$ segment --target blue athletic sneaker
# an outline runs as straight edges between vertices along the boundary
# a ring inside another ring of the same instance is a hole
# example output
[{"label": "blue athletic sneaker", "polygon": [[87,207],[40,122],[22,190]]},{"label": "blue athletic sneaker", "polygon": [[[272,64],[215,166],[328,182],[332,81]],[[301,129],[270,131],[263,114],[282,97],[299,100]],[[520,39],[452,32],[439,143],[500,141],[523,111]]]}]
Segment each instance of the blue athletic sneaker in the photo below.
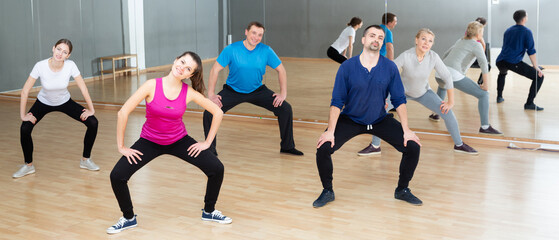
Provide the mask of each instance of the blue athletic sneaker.
[{"label": "blue athletic sneaker", "polygon": [[228,224],[232,222],[232,219],[228,217],[223,215],[220,211],[216,210],[210,213],[205,212],[203,208],[202,211],[202,220],[207,221],[214,221],[223,224]]},{"label": "blue athletic sneaker", "polygon": [[108,228],[107,231],[108,234],[113,234],[118,233],[124,230],[138,226],[137,225],[136,215],[133,215],[135,216],[131,219],[130,220],[125,218],[126,217],[121,217],[116,224]]}]

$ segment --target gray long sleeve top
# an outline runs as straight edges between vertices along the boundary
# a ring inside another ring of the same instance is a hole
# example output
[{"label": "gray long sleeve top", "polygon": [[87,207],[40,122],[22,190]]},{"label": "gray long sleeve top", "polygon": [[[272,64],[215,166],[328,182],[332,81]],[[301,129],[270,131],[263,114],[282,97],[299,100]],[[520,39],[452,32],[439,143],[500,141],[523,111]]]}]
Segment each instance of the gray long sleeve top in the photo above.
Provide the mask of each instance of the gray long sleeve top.
[{"label": "gray long sleeve top", "polygon": [[454,81],[459,81],[464,77],[466,72],[474,62],[474,59],[478,59],[477,60],[481,69],[482,73],[488,73],[488,63],[484,53],[483,48],[480,43],[473,39],[460,39],[443,55],[443,62],[450,68],[459,72],[463,76],[459,79],[455,76],[457,75],[453,74]]},{"label": "gray long sleeve top", "polygon": [[427,52],[421,62],[418,61],[415,47],[407,50],[398,56],[394,61],[399,69],[401,69],[401,77],[404,87],[406,96],[417,98],[422,96],[430,89],[429,82],[429,77],[433,69],[438,73],[445,83],[444,88],[449,89],[453,88],[453,80],[449,71],[437,53],[431,50]]}]

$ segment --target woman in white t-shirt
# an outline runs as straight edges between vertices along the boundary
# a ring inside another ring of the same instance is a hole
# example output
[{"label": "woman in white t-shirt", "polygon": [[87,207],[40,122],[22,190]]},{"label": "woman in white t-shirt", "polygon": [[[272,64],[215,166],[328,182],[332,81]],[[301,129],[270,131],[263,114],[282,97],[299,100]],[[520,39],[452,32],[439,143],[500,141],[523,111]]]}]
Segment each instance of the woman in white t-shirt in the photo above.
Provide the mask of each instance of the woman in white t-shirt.
[{"label": "woman in white t-shirt", "polygon": [[[75,63],[68,59],[72,50],[72,45],[69,39],[60,39],[52,48],[53,56],[35,64],[21,92],[20,112],[20,116],[23,122],[20,130],[20,138],[24,156],[25,163],[17,172],[13,174],[13,178],[19,178],[35,172],[35,168],[32,164],[33,158],[33,142],[31,136],[32,131],[35,125],[48,113],[54,111],[58,111],[62,112],[86,125],[87,129],[84,140],[83,158],[80,161],[80,168],[96,171],[100,169],[90,158],[91,151],[97,134],[98,126],[98,121],[93,115],[95,111],[91,99],[84,81]],[[72,100],[67,88],[69,83],[70,77],[73,77],[81,91],[87,104],[88,108],[85,108]],[[29,91],[34,85],[39,77],[42,87],[35,102],[28,112],[26,112]]]},{"label": "woman in white t-shirt", "polygon": [[335,42],[328,48],[327,52],[327,56],[333,60],[341,64],[346,60],[352,57],[353,44],[355,40],[356,30],[362,27],[363,23],[361,19],[357,17],[353,17],[347,25],[347,26],[341,33]]}]

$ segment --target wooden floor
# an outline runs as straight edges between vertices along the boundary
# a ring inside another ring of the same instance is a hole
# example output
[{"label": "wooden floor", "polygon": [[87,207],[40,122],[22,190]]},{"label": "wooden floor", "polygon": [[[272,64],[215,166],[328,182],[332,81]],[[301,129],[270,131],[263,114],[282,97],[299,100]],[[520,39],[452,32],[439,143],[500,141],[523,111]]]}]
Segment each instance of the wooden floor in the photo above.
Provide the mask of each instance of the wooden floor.
[{"label": "wooden floor", "polygon": [[[474,133],[479,127],[476,101],[471,97],[458,93],[455,110],[466,142],[479,151],[478,157],[453,152],[451,138],[444,134],[444,123],[434,123],[427,120],[428,111],[414,102],[409,103],[411,127],[425,133],[419,134],[423,144],[420,162],[410,186],[413,192],[425,202],[419,208],[394,199],[393,192],[397,182],[400,154],[384,142],[381,156],[359,157],[355,153],[371,140],[369,135],[358,136],[334,154],[334,187],[337,200],[320,209],[314,209],[311,204],[322,191],[315,162],[316,140],[325,128],[336,63],[319,60],[284,59],[288,74],[289,87],[288,100],[293,107],[296,119],[309,120],[293,123],[296,146],[306,154],[302,157],[279,154],[279,131],[275,120],[250,116],[272,116],[269,112],[244,103],[230,112],[248,116],[226,116],[219,131],[219,157],[225,166],[225,178],[216,208],[234,219],[230,226],[200,221],[206,177],[198,169],[174,157],[166,156],[158,158],[133,176],[129,183],[139,223],[138,227],[113,236],[106,235],[105,229],[116,222],[121,215],[110,185],[109,174],[120,155],[116,148],[115,134],[117,109],[145,79],[164,76],[169,69],[152,69],[138,79],[134,76],[119,76],[116,83],[109,79],[87,82],[88,88],[96,104],[96,113],[100,126],[92,157],[101,168],[97,173],[80,169],[79,163],[85,126],[60,113],[51,113],[44,118],[33,132],[36,174],[19,179],[10,178],[24,161],[19,141],[19,103],[17,91],[0,95],[0,113],[3,130],[0,134],[0,197],[0,239],[235,239],[555,239],[558,235],[559,211],[555,206],[559,196],[558,153],[507,149],[508,141],[518,137],[559,141],[559,128],[555,127],[558,111],[553,89],[557,89],[558,72],[546,69],[546,80],[536,101],[547,109],[537,114],[521,109],[529,83],[511,73],[507,80],[505,103],[496,105],[493,85],[490,99],[491,123],[506,133],[504,138],[482,138]],[[192,105],[184,120],[189,134],[199,140],[203,139],[202,118],[198,106]],[[140,108],[131,114],[125,140],[130,146],[139,136],[144,119],[144,110]],[[264,82],[272,89],[278,90],[275,72],[269,70]],[[74,99],[83,99],[76,86],[69,88]],[[220,75],[218,86],[222,86],[228,69]],[[206,78],[213,62],[204,63]],[[478,72],[477,68],[469,73],[474,77]]]},{"label": "wooden floor", "polygon": [[[490,99],[489,104],[490,115],[489,119],[492,126],[502,131],[507,139],[515,138],[548,140],[559,145],[559,130],[556,126],[556,119],[559,119],[559,109],[558,98],[555,90],[559,90],[559,69],[550,67],[545,70],[545,80],[536,100],[537,104],[544,107],[544,112],[525,111],[523,107],[531,82],[525,78],[509,71],[507,78],[504,94],[505,102],[499,104],[495,103],[496,95],[496,79],[499,71],[494,67],[491,75]],[[288,96],[287,101],[292,105],[295,119],[323,122],[327,121],[334,79],[339,64],[327,59],[316,59],[282,58],[288,77]],[[147,74],[141,74],[138,80],[135,75],[129,76],[118,75],[116,83],[109,77],[102,81],[90,81],[87,85],[94,102],[121,104],[147,79],[165,76],[169,71],[170,67],[161,67],[149,70]],[[453,109],[459,123],[460,131],[465,134],[477,134],[480,126],[480,122],[477,107],[477,99],[460,91],[456,91],[456,103]],[[446,132],[446,127],[442,121],[437,123],[426,120],[431,111],[414,101],[409,101],[408,106],[410,128],[439,132]],[[273,117],[273,113],[258,107],[245,103],[232,109],[229,113]],[[269,68],[264,78],[264,83],[272,90],[279,91],[276,72]],[[216,92],[220,90],[225,82],[228,71],[227,67],[219,75]],[[74,100],[82,100],[83,98],[77,86],[71,86],[70,91]],[[215,60],[204,61],[204,75],[207,81],[211,67]],[[480,69],[469,69],[468,76],[473,79],[477,79]],[[18,90],[0,95],[20,96]],[[431,80],[431,87],[436,90],[437,86],[432,73]],[[200,108],[192,103],[188,108],[195,109]],[[29,95],[35,97],[38,91]]]},{"label": "wooden floor", "polygon": [[[13,180],[11,175],[23,161],[19,140],[18,101],[0,98],[0,112],[4,129],[0,134],[0,197],[0,239],[291,239],[555,239],[558,234],[559,210],[556,206],[559,190],[557,153],[538,151],[511,150],[490,141],[467,139],[481,154],[477,156],[454,153],[449,136],[420,135],[423,145],[420,163],[410,186],[413,192],[425,202],[419,208],[394,199],[393,193],[397,180],[400,154],[385,143],[380,156],[360,157],[355,154],[370,137],[365,135],[356,137],[334,154],[334,187],[337,200],[319,209],[313,209],[312,203],[322,190],[315,163],[315,143],[326,125],[296,122],[293,126],[297,147],[306,154],[302,157],[279,154],[279,133],[276,121],[272,120],[227,116],[219,131],[219,157],[225,166],[225,177],[217,208],[234,220],[230,226],[200,221],[205,181],[203,173],[189,164],[170,156],[160,157],[135,174],[129,182],[139,226],[113,236],[106,235],[105,229],[116,222],[121,215],[109,183],[109,173],[119,157],[115,142],[116,114],[118,108],[98,106],[95,113],[101,124],[91,158],[102,168],[97,173],[78,168],[85,126],[60,113],[53,113],[46,116],[34,130],[36,174]],[[145,113],[140,109],[131,115],[125,140],[129,146],[138,138]],[[186,113],[185,122],[190,135],[197,139],[203,139],[201,113]]]}]

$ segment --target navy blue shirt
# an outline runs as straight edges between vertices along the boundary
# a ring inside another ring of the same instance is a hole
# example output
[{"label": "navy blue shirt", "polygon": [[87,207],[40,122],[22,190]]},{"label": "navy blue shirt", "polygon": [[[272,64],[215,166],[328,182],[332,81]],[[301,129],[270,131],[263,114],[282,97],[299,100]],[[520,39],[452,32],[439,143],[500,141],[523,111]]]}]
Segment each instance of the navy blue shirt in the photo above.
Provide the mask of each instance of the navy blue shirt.
[{"label": "navy blue shirt", "polygon": [[406,98],[404,94],[404,89],[398,69],[395,63],[380,55],[377,65],[370,71],[362,65],[358,55],[347,60],[341,64],[337,73],[334,87],[332,95],[331,106],[335,106],[342,110],[341,114],[347,115],[351,119],[357,123],[365,125],[374,124],[381,121],[386,115],[385,102],[389,92],[391,96],[390,99],[395,109],[401,104],[406,104]]},{"label": "navy blue shirt", "polygon": [[534,46],[534,42],[532,32],[526,27],[522,25],[515,25],[505,30],[502,49],[496,61],[505,61],[514,64],[519,63],[523,58],[525,53],[532,55],[536,53]]}]

